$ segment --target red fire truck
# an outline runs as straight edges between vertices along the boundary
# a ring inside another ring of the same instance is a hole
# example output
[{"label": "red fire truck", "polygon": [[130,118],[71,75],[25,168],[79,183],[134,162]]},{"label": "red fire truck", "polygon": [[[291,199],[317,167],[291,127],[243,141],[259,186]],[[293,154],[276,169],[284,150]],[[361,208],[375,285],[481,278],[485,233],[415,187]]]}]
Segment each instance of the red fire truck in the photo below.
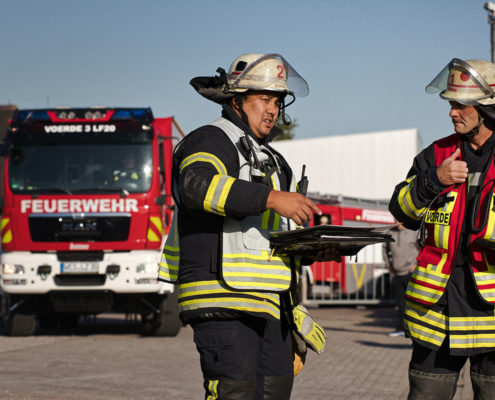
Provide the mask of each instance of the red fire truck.
[{"label": "red fire truck", "polygon": [[7,335],[30,335],[34,333],[37,319],[42,327],[59,328],[75,328],[81,315],[93,315],[109,311],[140,314],[144,334],[175,336],[180,329],[176,293],[173,286],[156,280],[161,247],[171,221],[172,201],[170,189],[171,160],[174,123],[173,118],[154,118],[150,108],[98,108],[63,108],[18,110],[13,116],[2,148],[3,159],[1,234],[2,245],[0,279],[2,321]]},{"label": "red fire truck", "polygon": [[[305,269],[303,285],[303,301],[308,304],[362,303],[375,303],[380,301],[388,290],[386,279],[387,271],[382,255],[382,249],[380,244],[367,246],[359,252],[357,256],[343,257],[341,262],[316,262]],[[309,225],[329,224],[345,226],[380,226],[392,224],[396,221],[388,210],[388,201],[373,200],[333,195],[322,195],[318,193],[309,193],[308,195],[318,206],[322,212],[321,216],[315,215]]]}]

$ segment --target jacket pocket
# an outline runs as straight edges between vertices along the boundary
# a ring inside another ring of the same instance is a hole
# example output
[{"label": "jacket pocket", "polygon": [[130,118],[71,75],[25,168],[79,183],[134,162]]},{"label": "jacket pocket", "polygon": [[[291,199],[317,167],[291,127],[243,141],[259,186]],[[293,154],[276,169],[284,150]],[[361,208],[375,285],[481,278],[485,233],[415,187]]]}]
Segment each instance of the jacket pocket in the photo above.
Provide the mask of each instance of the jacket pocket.
[{"label": "jacket pocket", "polygon": [[447,250],[427,245],[421,250],[416,260],[417,260],[417,265],[426,268],[430,265],[435,266],[439,264],[441,260],[443,255],[447,252]]},{"label": "jacket pocket", "polygon": [[270,231],[268,230],[261,229],[261,216],[249,216],[244,218],[241,222],[241,227],[242,233],[243,243],[246,249],[255,250],[265,250],[269,249],[269,239]]}]

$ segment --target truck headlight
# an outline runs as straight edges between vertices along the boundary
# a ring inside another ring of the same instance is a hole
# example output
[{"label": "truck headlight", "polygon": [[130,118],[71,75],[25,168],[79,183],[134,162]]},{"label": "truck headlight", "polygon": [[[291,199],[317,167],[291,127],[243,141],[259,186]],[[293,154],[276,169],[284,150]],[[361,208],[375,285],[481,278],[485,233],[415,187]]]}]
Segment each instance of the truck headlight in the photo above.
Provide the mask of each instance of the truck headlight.
[{"label": "truck headlight", "polygon": [[24,274],[24,266],[16,264],[3,264],[2,267],[2,272],[4,275],[11,274]]},{"label": "truck headlight", "polygon": [[158,263],[144,263],[142,264],[138,264],[136,268],[136,271],[137,273],[154,274],[158,273],[159,267]]}]

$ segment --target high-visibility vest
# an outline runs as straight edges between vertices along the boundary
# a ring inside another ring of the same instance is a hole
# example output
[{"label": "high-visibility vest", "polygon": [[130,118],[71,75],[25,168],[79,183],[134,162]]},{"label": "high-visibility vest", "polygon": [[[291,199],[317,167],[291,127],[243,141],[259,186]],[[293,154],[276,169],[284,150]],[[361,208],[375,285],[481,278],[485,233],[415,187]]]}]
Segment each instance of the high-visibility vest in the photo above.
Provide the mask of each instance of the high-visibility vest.
[{"label": "high-visibility vest", "polygon": [[[179,305],[181,311],[218,307],[265,314],[280,319],[280,300],[278,294],[288,291],[294,279],[298,279],[298,273],[294,274],[291,268],[297,271],[300,265],[300,260],[270,255],[269,232],[294,229],[295,225],[292,221],[280,217],[275,211],[267,209],[262,215],[238,219],[225,216],[223,225],[222,240],[223,251],[220,272],[221,281],[216,280],[179,283]],[[265,178],[264,173],[253,166],[254,154],[261,164],[270,160],[276,165],[277,156],[272,150],[251,140],[253,154],[246,161],[246,153],[240,143],[240,138],[245,136],[243,131],[226,119],[221,118],[209,124],[219,127],[231,140],[238,152],[239,166],[239,179],[252,181],[253,177],[261,179]],[[177,230],[177,220],[175,212],[172,225],[163,250],[159,274],[160,280],[176,283],[179,273],[179,263],[180,246]],[[207,203],[214,210],[225,192],[224,190],[234,178],[220,173],[213,178],[207,195],[209,199]],[[281,189],[277,174],[273,173],[269,178],[269,186],[277,190]],[[290,191],[295,191],[295,181],[292,175],[290,185]],[[198,299],[193,297],[198,293]]]},{"label": "high-visibility vest", "polygon": [[[480,179],[481,174],[471,174],[465,183],[458,185],[453,185],[441,192],[431,206],[421,211],[426,230],[426,241],[417,258],[417,265],[406,291],[406,297],[410,300],[428,306],[437,303],[444,293],[452,271],[458,249],[461,232],[466,214],[466,196],[468,185],[482,185],[482,191],[476,212],[475,227],[481,226],[486,207],[490,207],[486,225],[479,233],[471,234],[469,241],[469,255],[476,287],[482,299],[490,303],[495,303],[495,251],[479,244],[481,240],[495,245],[495,221],[494,198],[493,194],[495,174],[494,160],[492,159],[483,182],[474,182]],[[460,146],[460,136],[455,134],[434,143],[435,162],[437,167]],[[407,187],[405,187],[400,200],[402,204],[407,204]],[[411,179],[409,185],[414,184],[414,179]]]},{"label": "high-visibility vest", "polygon": [[[228,287],[235,290],[251,290],[271,292],[283,292],[289,289],[292,277],[289,257],[270,256],[269,236],[271,231],[284,231],[289,229],[289,224],[294,224],[289,219],[283,218],[273,210],[267,209],[262,215],[245,217],[241,219],[225,217],[223,229],[223,252],[221,274],[223,280]],[[240,144],[240,139],[245,136],[243,131],[225,118],[221,118],[210,124],[223,130],[236,147],[241,164],[238,178],[248,181],[252,181],[254,177],[264,177],[264,173],[256,169],[253,159],[249,163],[245,163],[245,150],[241,151]],[[271,157],[274,164],[276,157],[271,150],[248,138],[252,143],[252,149],[260,163],[268,162]],[[281,190],[277,173],[273,173],[269,178],[271,187],[276,190]],[[290,191],[295,191],[295,182],[292,176]],[[220,193],[223,187],[219,184],[216,191]]]}]

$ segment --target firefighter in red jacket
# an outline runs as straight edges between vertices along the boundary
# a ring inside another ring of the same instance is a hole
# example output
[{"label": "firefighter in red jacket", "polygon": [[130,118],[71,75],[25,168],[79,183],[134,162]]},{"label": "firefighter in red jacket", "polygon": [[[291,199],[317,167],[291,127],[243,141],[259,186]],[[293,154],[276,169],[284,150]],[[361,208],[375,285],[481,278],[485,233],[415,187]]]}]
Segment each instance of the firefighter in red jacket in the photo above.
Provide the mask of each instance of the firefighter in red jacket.
[{"label": "firefighter in red jacket", "polygon": [[433,143],[416,157],[406,179],[396,187],[390,203],[390,210],[407,228],[420,230],[419,239],[421,247],[416,266],[406,292],[407,305],[405,321],[406,332],[413,339],[413,350],[409,368],[410,391],[408,399],[450,399],[454,396],[459,373],[466,361],[470,360],[472,385],[476,399],[493,399],[495,395],[495,212],[494,204],[495,176],[494,156],[495,152],[495,65],[487,61],[453,59],[426,88],[427,93],[440,92],[440,97],[450,102],[450,113],[455,133]]}]

